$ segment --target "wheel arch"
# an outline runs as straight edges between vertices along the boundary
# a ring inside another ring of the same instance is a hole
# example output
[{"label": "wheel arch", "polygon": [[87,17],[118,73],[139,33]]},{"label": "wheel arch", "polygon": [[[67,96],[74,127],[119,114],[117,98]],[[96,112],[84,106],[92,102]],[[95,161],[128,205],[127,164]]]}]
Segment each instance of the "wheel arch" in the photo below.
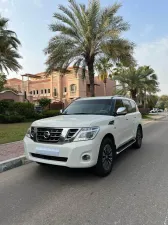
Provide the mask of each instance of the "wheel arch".
[{"label": "wheel arch", "polygon": [[108,138],[112,140],[116,150],[116,146],[114,137],[111,133],[107,133],[103,138],[102,141],[106,138]]},{"label": "wheel arch", "polygon": [[143,131],[141,123],[140,125],[139,123],[138,128],[140,128],[142,133],[142,139],[143,137]]}]

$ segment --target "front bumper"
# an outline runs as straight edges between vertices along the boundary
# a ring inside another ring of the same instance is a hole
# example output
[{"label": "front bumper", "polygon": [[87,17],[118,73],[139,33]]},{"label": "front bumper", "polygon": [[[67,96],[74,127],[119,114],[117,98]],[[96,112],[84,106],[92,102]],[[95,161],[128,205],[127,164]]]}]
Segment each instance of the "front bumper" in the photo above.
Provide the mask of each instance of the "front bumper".
[{"label": "front bumper", "polygon": [[[31,139],[25,136],[24,141],[24,148],[25,154],[28,159],[32,161],[48,164],[63,166],[74,168],[83,168],[90,167],[94,166],[97,162],[99,149],[100,145],[96,140],[95,138],[94,140],[75,142],[67,143],[60,145],[59,144],[41,143],[35,142]],[[86,154],[89,155],[91,159],[87,160],[82,160],[82,156]],[[62,158],[67,160],[62,161],[58,160]],[[42,149],[42,153],[38,151],[40,150],[38,149]],[[39,155],[40,153],[40,157],[42,156],[43,157],[39,159]],[[57,157],[55,154],[57,151]]]}]

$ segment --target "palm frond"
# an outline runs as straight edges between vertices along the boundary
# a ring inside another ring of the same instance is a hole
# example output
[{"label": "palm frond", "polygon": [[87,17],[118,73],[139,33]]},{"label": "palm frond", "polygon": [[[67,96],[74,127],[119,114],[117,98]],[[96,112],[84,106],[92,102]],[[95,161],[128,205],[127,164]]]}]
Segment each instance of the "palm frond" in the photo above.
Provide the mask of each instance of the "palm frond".
[{"label": "palm frond", "polygon": [[50,29],[55,33],[55,37],[50,40],[48,47],[44,50],[48,57],[46,63],[47,67],[47,71],[52,71],[58,68],[64,68],[71,63],[75,66],[75,70],[82,66],[83,75],[84,75],[87,67],[92,91],[94,90],[94,73],[93,68],[97,61],[102,56],[110,58],[111,63],[122,63],[127,66],[134,65],[135,61],[133,57],[133,52],[134,44],[120,37],[122,32],[129,29],[129,24],[123,20],[123,18],[117,14],[121,4],[116,3],[104,9],[101,8],[99,0],[93,0],[89,1],[87,6],[83,4],[77,4],[75,0],[69,0],[69,5],[66,7],[62,5],[59,5],[59,12],[54,13],[54,23],[50,25]]}]

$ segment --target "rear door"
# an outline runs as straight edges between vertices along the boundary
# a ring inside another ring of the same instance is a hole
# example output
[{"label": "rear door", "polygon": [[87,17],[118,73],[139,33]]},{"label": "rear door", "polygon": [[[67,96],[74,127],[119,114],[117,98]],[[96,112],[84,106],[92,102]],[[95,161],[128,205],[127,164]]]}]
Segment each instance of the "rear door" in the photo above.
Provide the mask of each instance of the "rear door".
[{"label": "rear door", "polygon": [[137,129],[138,125],[141,124],[142,117],[140,112],[139,111],[139,110],[136,104],[133,100],[130,100],[132,107],[133,122],[133,136],[136,137]]},{"label": "rear door", "polygon": [[127,110],[126,119],[127,123],[126,121],[127,125],[127,129],[126,133],[127,132],[126,136],[128,141],[134,137],[134,122],[132,110],[132,106],[130,101],[126,99],[123,99],[123,103]]},{"label": "rear door", "polygon": [[137,107],[135,102],[132,100],[130,100],[130,101],[132,108],[131,114],[133,118],[133,131],[132,129],[133,134],[131,134],[135,137],[136,137],[136,133],[139,119],[138,120],[139,116],[139,112],[137,111]]}]

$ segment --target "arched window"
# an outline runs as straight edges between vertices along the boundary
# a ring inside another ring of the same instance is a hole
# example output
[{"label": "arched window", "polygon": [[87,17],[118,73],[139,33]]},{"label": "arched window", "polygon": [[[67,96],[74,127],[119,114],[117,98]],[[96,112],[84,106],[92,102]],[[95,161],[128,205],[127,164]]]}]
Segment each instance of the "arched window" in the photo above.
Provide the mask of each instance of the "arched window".
[{"label": "arched window", "polygon": [[76,85],[75,84],[71,84],[70,87],[70,91],[71,93],[75,93],[76,91]]}]

